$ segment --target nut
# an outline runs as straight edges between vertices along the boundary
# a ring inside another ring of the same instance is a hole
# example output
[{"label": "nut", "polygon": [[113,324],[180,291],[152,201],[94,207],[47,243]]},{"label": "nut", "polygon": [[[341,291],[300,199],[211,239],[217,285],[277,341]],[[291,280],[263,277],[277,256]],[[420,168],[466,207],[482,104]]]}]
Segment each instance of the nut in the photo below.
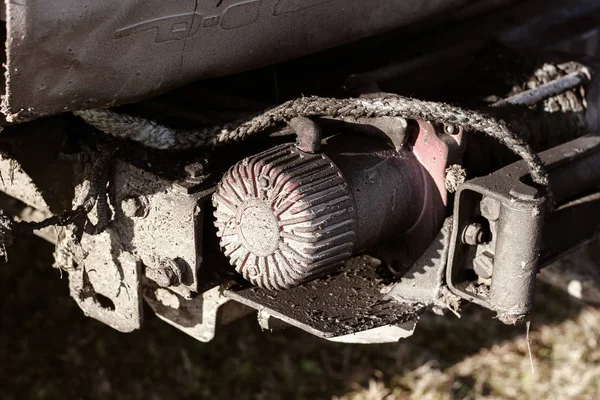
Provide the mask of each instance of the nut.
[{"label": "nut", "polygon": [[162,261],[159,265],[146,268],[145,275],[156,283],[161,287],[177,286],[182,284],[183,278],[186,268],[184,262],[180,263],[175,260],[167,258]]},{"label": "nut", "polygon": [[473,261],[473,268],[475,273],[480,277],[484,279],[488,279],[492,277],[493,271],[493,257],[489,252],[485,252],[478,255]]},{"label": "nut", "polygon": [[473,246],[485,243],[486,239],[486,233],[483,227],[480,223],[471,223],[464,228],[462,238],[463,243]]}]

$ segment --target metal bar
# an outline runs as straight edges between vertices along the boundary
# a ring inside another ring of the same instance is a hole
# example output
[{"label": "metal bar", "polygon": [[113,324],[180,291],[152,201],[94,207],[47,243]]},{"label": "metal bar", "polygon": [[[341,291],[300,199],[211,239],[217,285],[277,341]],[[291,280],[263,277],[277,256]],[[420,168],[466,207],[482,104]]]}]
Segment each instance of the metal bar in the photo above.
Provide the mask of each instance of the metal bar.
[{"label": "metal bar", "polygon": [[554,96],[558,95],[566,91],[574,88],[590,81],[591,75],[587,68],[583,68],[579,71],[573,72],[553,81],[543,84],[536,88],[525,91],[496,102],[491,105],[491,107],[501,107],[509,105],[523,105],[530,106]]}]

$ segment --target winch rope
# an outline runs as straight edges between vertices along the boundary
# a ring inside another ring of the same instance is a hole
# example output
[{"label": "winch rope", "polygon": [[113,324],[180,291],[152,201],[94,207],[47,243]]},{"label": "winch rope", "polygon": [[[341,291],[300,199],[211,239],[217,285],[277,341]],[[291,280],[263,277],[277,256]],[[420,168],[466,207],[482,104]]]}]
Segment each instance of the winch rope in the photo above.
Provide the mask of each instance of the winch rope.
[{"label": "winch rope", "polygon": [[120,138],[133,140],[151,148],[169,150],[181,150],[197,148],[209,148],[246,139],[278,124],[285,123],[296,117],[365,118],[388,117],[399,117],[409,119],[420,119],[438,123],[452,124],[467,130],[477,131],[496,139],[525,161],[534,182],[547,188],[548,184],[548,175],[539,157],[524,139],[515,133],[506,122],[480,111],[470,110],[440,102],[433,102],[398,96],[388,96],[377,98],[346,98],[342,99],[311,96],[292,100],[270,109],[250,119],[228,123],[220,126],[215,126],[192,130],[174,129],[140,117],[117,113],[107,109],[98,109],[77,111],[73,113],[104,133]]}]

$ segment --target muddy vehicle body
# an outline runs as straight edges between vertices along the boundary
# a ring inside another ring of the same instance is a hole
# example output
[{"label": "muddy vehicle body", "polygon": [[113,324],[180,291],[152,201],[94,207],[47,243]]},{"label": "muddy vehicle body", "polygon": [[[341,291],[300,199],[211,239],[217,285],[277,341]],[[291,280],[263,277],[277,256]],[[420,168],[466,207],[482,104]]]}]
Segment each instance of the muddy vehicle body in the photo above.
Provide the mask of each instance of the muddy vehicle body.
[{"label": "muddy vehicle body", "polygon": [[0,231],[4,252],[10,256],[10,244],[33,232],[56,244],[55,267],[68,272],[71,295],[85,314],[126,333],[143,327],[144,302],[161,319],[201,341],[210,341],[222,325],[254,312],[266,331],[291,325],[330,340],[355,343],[393,342],[412,334],[422,312],[460,314],[461,305],[472,302],[493,310],[501,322],[514,325],[528,319],[536,278],[548,281],[589,302],[599,302],[598,273],[560,262],[583,246],[594,245],[600,222],[600,97],[597,78],[600,6],[591,0],[573,2],[432,0],[424,1],[292,0],[150,1],[30,1],[4,5],[6,65],[0,140],[0,189],[5,195]]}]

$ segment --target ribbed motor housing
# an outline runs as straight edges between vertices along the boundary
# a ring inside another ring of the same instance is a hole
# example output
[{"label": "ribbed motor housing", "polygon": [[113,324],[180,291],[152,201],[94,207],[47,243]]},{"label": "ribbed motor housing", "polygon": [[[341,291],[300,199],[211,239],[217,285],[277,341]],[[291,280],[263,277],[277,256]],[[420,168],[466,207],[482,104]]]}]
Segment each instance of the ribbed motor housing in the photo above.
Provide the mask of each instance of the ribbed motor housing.
[{"label": "ribbed motor housing", "polygon": [[213,197],[215,209],[215,222],[223,251],[237,271],[253,284],[267,289],[278,290],[289,288],[311,279],[335,268],[352,254],[356,235],[356,208],[349,187],[337,168],[326,155],[304,153],[291,144],[285,144],[245,159],[235,165],[224,175]]}]

